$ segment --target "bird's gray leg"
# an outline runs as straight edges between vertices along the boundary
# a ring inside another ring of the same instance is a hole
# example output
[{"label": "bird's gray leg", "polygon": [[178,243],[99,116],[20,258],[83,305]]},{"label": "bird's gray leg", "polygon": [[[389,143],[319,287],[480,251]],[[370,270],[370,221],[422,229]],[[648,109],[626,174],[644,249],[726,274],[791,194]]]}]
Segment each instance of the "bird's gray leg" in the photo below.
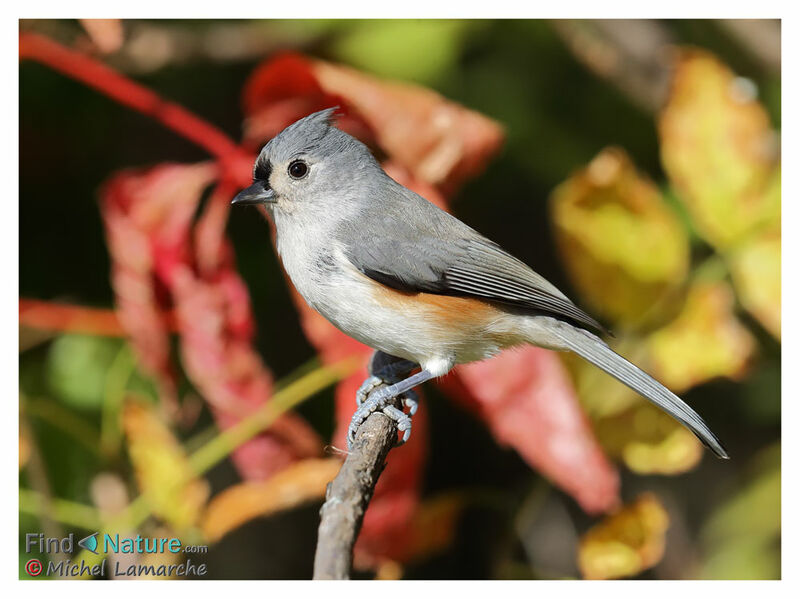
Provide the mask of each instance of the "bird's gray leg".
[{"label": "bird's gray leg", "polygon": [[392,400],[409,391],[414,387],[432,378],[432,374],[425,369],[393,384],[376,390],[363,401],[352,417],[348,432],[348,449],[352,446],[357,431],[359,427],[369,415],[379,410],[397,422],[398,430],[403,432],[403,439],[399,444],[406,442],[410,436],[411,426],[411,415],[406,414],[391,404]]}]

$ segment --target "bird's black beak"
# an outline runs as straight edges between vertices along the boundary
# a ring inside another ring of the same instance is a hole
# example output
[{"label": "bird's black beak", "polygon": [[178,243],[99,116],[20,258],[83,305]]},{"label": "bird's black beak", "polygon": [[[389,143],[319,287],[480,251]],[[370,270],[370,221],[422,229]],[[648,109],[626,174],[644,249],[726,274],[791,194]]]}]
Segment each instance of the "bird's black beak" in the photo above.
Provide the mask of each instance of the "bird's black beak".
[{"label": "bird's black beak", "polygon": [[232,205],[255,205],[276,203],[276,198],[275,193],[265,181],[256,181],[249,187],[243,190],[236,195],[231,202]]}]

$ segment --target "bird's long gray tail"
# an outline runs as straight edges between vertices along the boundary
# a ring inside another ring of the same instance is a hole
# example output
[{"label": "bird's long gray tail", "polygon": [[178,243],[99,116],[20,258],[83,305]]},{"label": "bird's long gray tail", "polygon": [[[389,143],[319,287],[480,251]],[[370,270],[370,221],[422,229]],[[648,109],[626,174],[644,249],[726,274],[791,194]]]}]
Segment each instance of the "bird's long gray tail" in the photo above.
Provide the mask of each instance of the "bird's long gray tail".
[{"label": "bird's long gray tail", "polygon": [[552,332],[561,339],[566,347],[601,369],[632,389],[675,418],[696,435],[701,442],[719,457],[725,459],[729,457],[719,440],[696,412],[677,396],[656,380],[616,353],[602,340],[589,332],[570,326],[562,326]]}]

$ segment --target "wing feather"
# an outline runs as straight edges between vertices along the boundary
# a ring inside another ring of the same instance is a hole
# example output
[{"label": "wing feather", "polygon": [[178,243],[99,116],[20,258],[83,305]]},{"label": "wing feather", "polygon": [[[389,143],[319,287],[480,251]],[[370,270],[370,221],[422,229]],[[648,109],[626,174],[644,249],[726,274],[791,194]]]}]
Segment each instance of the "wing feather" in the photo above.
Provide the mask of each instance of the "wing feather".
[{"label": "wing feather", "polygon": [[448,242],[432,237],[421,240],[418,236],[412,241],[394,239],[388,240],[378,237],[349,248],[346,254],[351,263],[365,275],[389,287],[408,292],[421,292],[479,298],[568,319],[586,327],[606,332],[598,322],[575,305],[542,277],[489,240],[463,239]]},{"label": "wing feather", "polygon": [[[402,291],[471,297],[504,304],[569,320],[584,327],[607,332],[598,322],[579,308],[554,286],[528,266],[476,231],[416,194],[389,179],[393,194],[384,185],[379,191],[392,197],[373,204],[360,216],[357,228],[351,220],[336,238],[351,241],[341,244],[347,257],[353,265],[365,275],[385,285]],[[363,235],[363,230],[378,234]]]}]

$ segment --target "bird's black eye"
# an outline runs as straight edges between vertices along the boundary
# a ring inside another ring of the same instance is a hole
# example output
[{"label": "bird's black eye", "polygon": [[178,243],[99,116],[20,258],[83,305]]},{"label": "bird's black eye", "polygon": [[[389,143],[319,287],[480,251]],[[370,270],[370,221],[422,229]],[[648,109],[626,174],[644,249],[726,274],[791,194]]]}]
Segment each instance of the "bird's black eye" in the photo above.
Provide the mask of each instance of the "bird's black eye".
[{"label": "bird's black eye", "polygon": [[288,169],[289,174],[292,178],[297,179],[303,178],[308,173],[309,167],[304,161],[300,160],[295,160],[290,163]]}]

